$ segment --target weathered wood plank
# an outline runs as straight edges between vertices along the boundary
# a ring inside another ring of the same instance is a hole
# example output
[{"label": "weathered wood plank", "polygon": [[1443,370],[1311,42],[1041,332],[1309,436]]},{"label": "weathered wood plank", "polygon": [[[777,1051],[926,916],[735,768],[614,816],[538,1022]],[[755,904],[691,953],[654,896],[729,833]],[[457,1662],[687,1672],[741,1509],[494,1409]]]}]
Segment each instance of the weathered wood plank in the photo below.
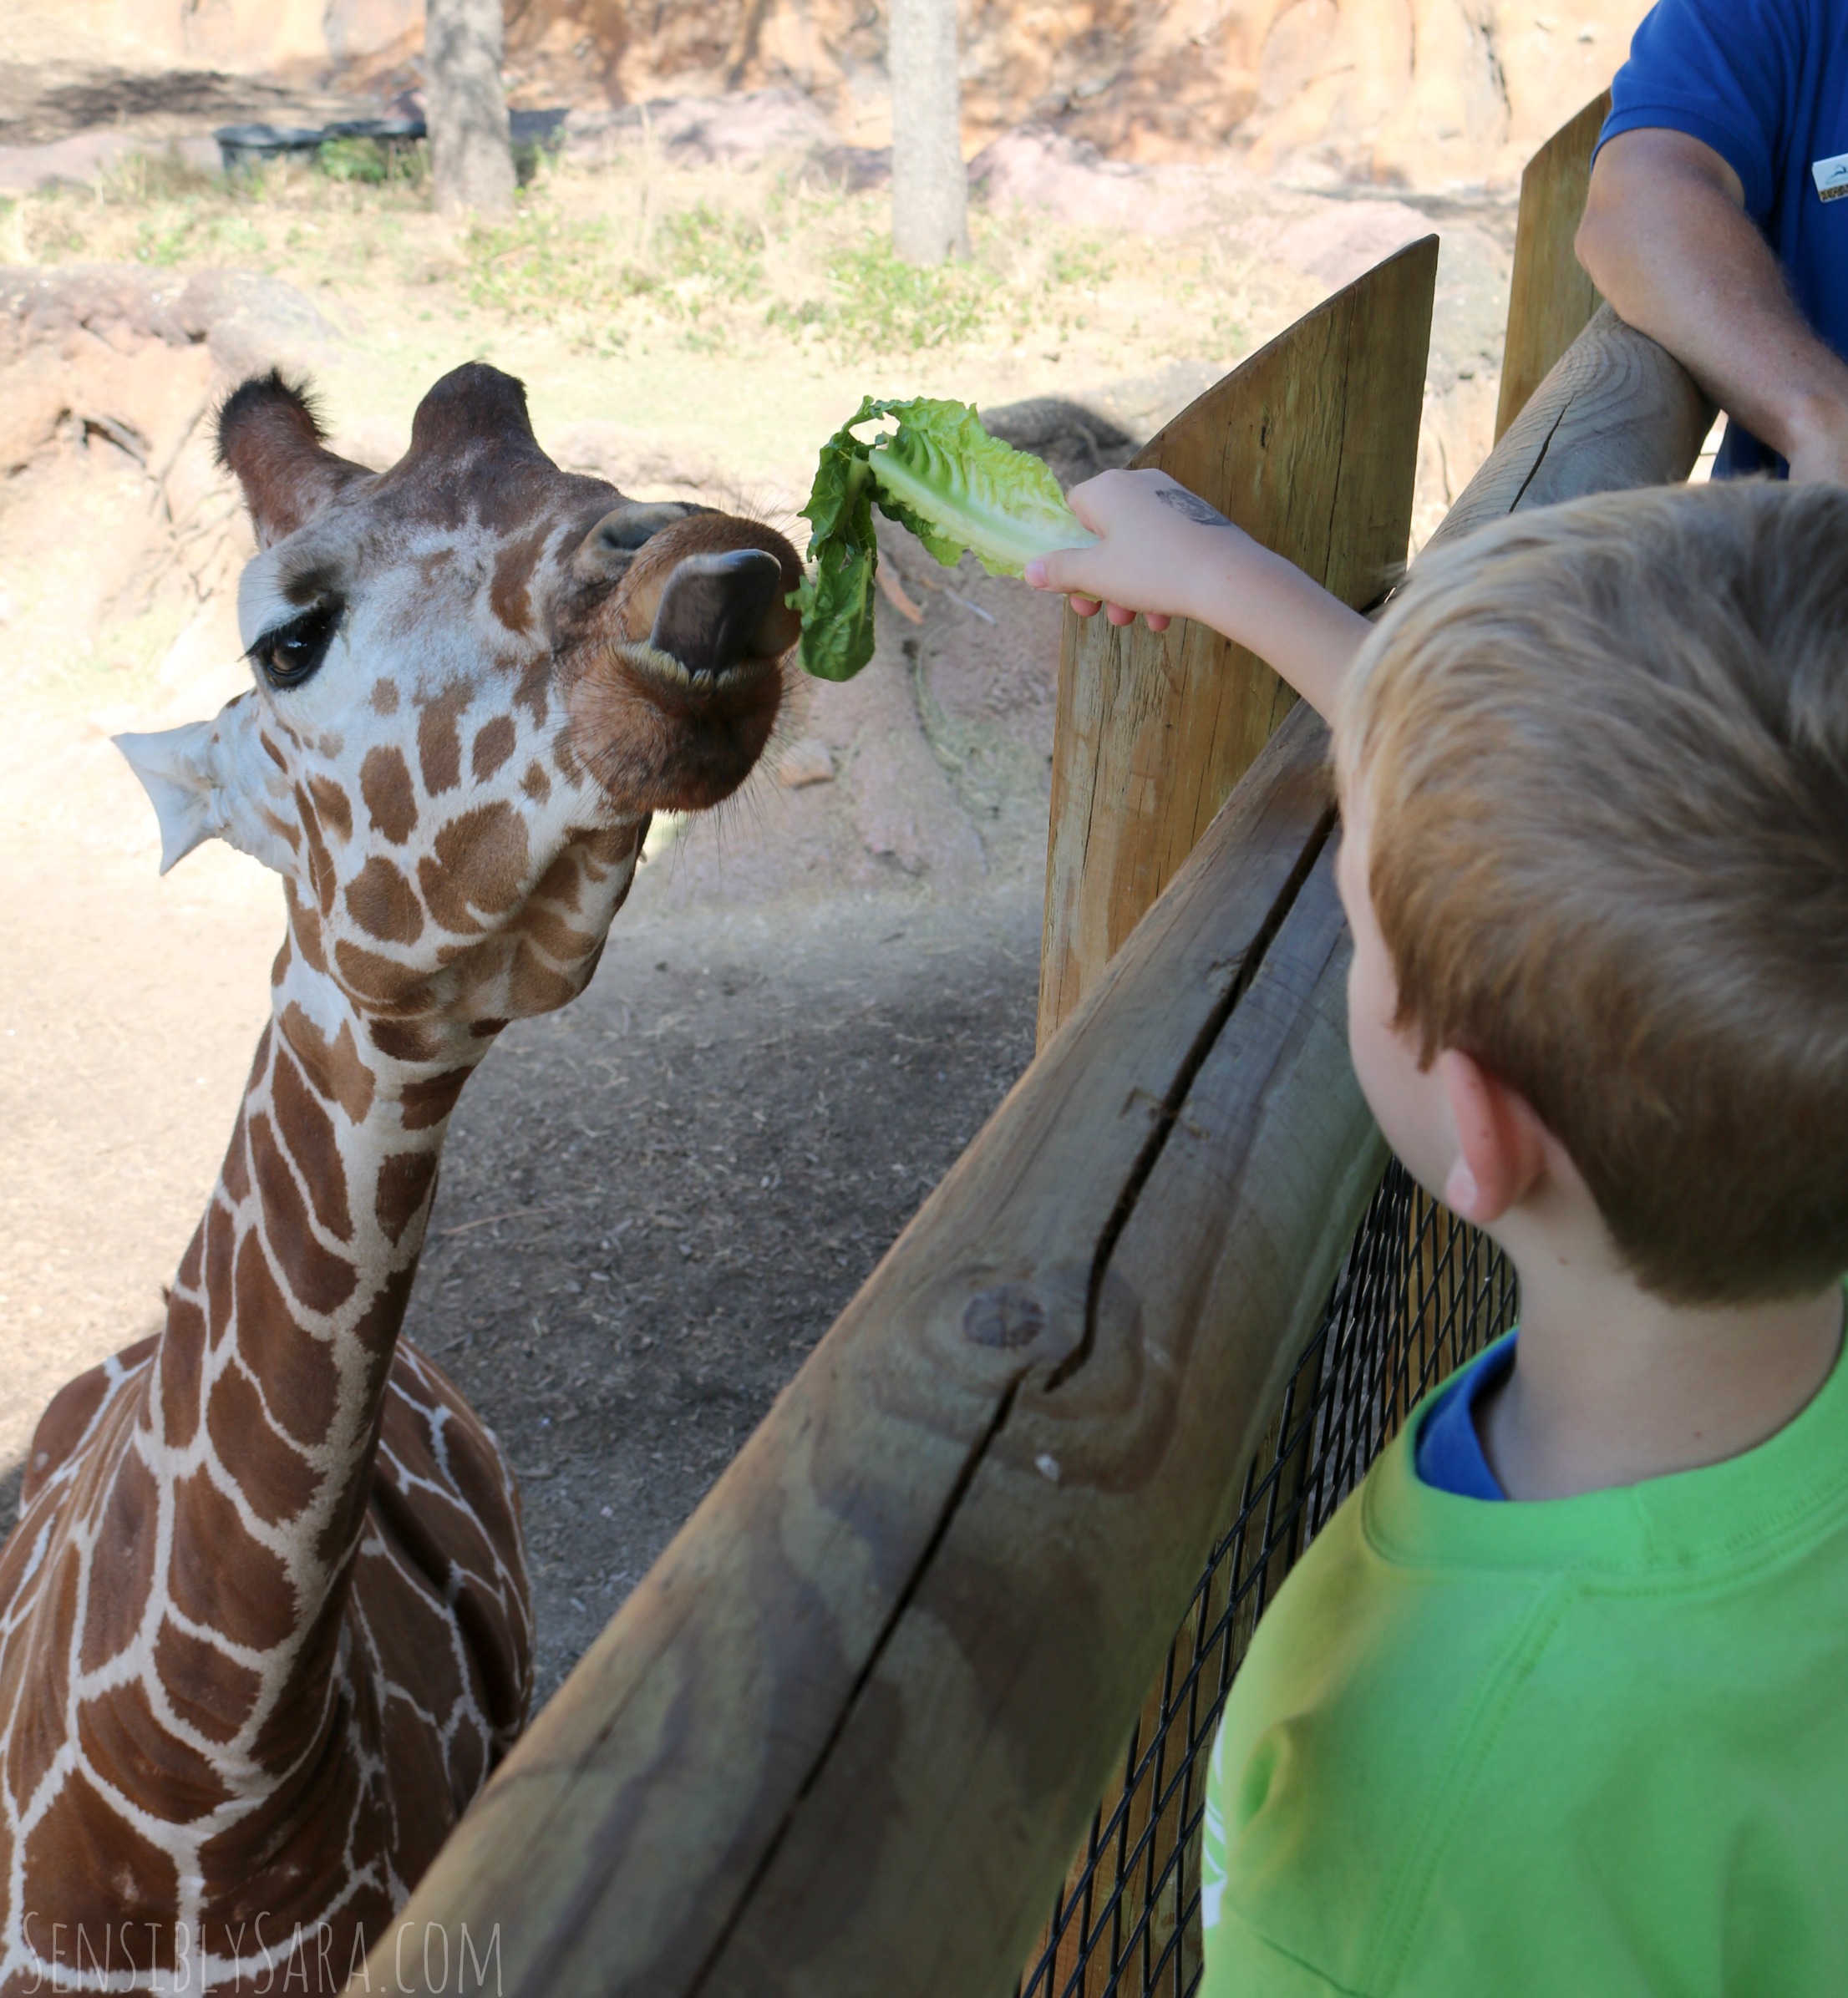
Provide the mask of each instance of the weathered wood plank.
[{"label": "weathered wood plank", "polygon": [[[1054,1368],[1028,1372],[974,1469],[947,1531],[852,1703],[832,1750],[702,1989],[713,1998],[876,1990],[906,1998],[999,1991],[1038,1932],[1047,1886],[1058,1878],[1121,1747],[1121,1729],[1168,1649],[1175,1603],[1186,1600],[1291,1356],[1312,1329],[1345,1244],[1384,1161],[1345,1061],[1343,1002],[1348,947],[1325,852],[1186,1093],[1169,1138],[1102,1277],[1087,1349]],[[966,1818],[971,1798],[981,1798],[980,1837],[944,1838],[943,1828]]]},{"label": "weathered wood plank", "polygon": [[1572,245],[1587,201],[1594,146],[1612,103],[1607,89],[1559,129],[1529,160],[1522,177],[1495,435],[1498,443],[1547,374],[1590,321],[1602,300],[1577,259]]},{"label": "weathered wood plank", "polygon": [[[1232,1003],[1314,861],[1332,814],[1321,725],[1305,711],[1282,730],[1160,908],[923,1209],[725,1474],[478,1800],[409,1904],[405,1924],[500,1921],[507,1994],[705,1992],[734,1930],[743,1935],[778,1853],[806,1851],[817,1787],[842,1743],[863,1756],[866,1689],[881,1658],[907,1631],[921,1580],[933,1570],[986,1459],[1008,1437],[1024,1385],[1084,1349],[1093,1267],[1161,1141],[1172,1142],[1174,1096],[1244,1001]],[[1055,1878],[1070,1848],[1062,1819],[1048,1847]],[[1108,1372],[1096,1358],[1078,1369],[1087,1397]],[[1036,1894],[1051,1881],[1033,1873],[1020,1891]]]},{"label": "weathered wood plank", "polygon": [[1517,509],[1549,505],[1588,494],[1682,481],[1692,467],[1713,420],[1713,407],[1677,361],[1648,337],[1629,327],[1605,303],[1551,370],[1426,545],[1444,543]]},{"label": "weathered wood plank", "polygon": [[[1066,614],[1062,641],[1038,1037],[1043,1047],[1165,886],[1295,697],[1262,661],[1202,626],[1179,620],[1163,635]],[[1407,246],[1298,322],[1178,415],[1135,460],[1166,471],[1357,607],[1377,601],[1404,568],[1437,258],[1434,236]]]}]

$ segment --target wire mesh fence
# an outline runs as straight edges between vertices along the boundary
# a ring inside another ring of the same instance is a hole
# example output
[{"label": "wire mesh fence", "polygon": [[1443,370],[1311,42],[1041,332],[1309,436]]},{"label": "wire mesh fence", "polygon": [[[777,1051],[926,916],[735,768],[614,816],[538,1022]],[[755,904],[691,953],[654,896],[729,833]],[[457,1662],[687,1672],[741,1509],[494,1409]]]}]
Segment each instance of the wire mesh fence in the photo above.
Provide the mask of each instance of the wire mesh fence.
[{"label": "wire mesh fence", "polygon": [[1326,1522],[1430,1387],[1515,1321],[1514,1272],[1489,1242],[1422,1194],[1396,1160],[1390,1166],[1347,1254],[1321,1324],[1293,1372],[1245,1478],[1238,1514],[1212,1552],[1163,1669],[1131,1736],[1121,1772],[1104,1798],[1051,1914],[1038,1951],[1020,1985],[1020,1998],[1185,1998],[1201,1981],[1199,1860],[1207,1761],[1226,1693],[1261,1614],[1302,1549]]}]

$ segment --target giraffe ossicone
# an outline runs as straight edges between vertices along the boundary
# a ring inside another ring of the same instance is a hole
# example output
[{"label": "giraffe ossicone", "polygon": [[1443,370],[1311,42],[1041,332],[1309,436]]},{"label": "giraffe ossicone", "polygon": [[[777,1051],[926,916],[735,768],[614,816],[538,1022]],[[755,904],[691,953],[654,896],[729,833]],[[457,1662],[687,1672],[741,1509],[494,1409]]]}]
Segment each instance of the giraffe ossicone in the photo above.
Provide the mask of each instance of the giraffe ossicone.
[{"label": "giraffe ossicone", "polygon": [[211,719],[119,740],[160,818],[163,870],[218,835],[282,875],[288,927],[272,976],[272,1012],[207,1211],[179,1265],[162,1330],[61,1390],[35,1433],[17,1529],[0,1550],[0,1998],[40,1990],[340,1990],[523,1723],[531,1687],[531,1615],[513,1478],[495,1439],[438,1367],[400,1338],[449,1114],[469,1075],[507,1022],[565,1005],[588,982],[633,873],[651,812],[712,806],[743,782],[771,733],[795,627],[795,551],[762,524],[678,504],[634,503],[603,482],[561,474],[537,445],[516,381],[478,365],[445,376],[419,404],[405,459],[374,474],[328,452],[307,398],[275,375],[243,385],[220,412],[220,454],[241,485],[260,545],[238,594],[254,684]]}]

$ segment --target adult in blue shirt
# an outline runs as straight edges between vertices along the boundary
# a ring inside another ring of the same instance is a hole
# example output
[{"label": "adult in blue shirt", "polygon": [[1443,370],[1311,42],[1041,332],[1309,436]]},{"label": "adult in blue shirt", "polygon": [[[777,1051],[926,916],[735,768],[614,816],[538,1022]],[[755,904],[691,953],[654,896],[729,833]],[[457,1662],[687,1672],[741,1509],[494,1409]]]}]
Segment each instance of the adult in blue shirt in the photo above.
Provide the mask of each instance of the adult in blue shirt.
[{"label": "adult in blue shirt", "polygon": [[1848,484],[1848,0],[1661,0],[1637,28],[1628,61],[1616,78],[1576,247],[1581,263],[1617,313],[1674,353],[1725,410],[1730,423],[1716,473],[1731,476],[1760,469]]}]

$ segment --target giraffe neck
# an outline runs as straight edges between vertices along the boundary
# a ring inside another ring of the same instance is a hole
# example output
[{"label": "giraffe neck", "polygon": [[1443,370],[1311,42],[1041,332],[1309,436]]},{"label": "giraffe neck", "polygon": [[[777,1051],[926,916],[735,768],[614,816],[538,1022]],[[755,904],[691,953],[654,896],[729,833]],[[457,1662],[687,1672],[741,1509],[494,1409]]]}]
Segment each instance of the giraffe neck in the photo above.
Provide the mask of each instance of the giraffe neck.
[{"label": "giraffe neck", "polygon": [[[500,1022],[368,1022],[292,937],[278,960],[272,1007],[220,1178],[175,1282],[145,1412],[150,1468],[172,1493],[170,1594],[189,1622],[211,1628],[239,1663],[248,1698],[235,1717],[254,1786],[302,1762],[330,1715],[328,1687],[339,1639],[339,1595],[364,1524],[374,1451],[396,1343],[420,1252],[449,1113]],[[383,1053],[379,1042],[418,1050],[415,1060]]]}]

